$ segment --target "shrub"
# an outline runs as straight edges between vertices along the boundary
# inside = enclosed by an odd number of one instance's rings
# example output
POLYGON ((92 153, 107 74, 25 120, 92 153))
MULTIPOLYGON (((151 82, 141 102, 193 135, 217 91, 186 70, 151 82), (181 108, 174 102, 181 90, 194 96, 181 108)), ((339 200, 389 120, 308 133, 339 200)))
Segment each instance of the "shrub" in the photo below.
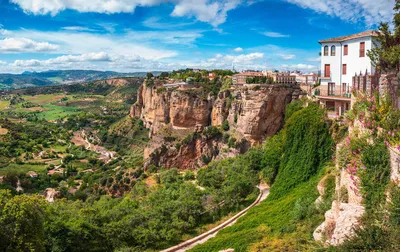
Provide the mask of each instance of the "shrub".
POLYGON ((367 211, 372 210, 382 203, 386 198, 385 194, 385 190, 389 181, 390 177, 390 160, 389 153, 384 143, 380 142, 373 145, 367 145, 363 151, 361 156, 362 162, 366 169, 360 169, 361 187, 361 191, 365 199, 365 203, 367 211))
POLYGON ((228 131, 230 129, 229 124, 229 123, 226 119, 222 124, 222 128, 224 131, 228 131))
POLYGON ((207 165, 208 164, 211 162, 212 159, 213 158, 206 155, 204 153, 201 157, 202 162, 207 165))
POLYGON ((193 171, 190 170, 188 171, 184 174, 184 180, 188 181, 193 180, 195 179, 195 175, 193 171))

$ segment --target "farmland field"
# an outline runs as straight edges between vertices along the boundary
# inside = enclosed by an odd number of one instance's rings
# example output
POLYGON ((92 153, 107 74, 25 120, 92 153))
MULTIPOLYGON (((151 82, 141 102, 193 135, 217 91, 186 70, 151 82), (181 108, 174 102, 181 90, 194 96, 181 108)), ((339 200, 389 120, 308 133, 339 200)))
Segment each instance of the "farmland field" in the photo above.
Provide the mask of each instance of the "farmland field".
POLYGON ((9 165, 3 168, 0 168, 0 176, 3 175, 7 174, 9 172, 13 172, 26 173, 30 171, 41 172, 46 170, 47 165, 30 164, 28 163, 22 164, 10 163, 9 165))
POLYGON ((9 106, 9 101, 0 100, 0 110, 2 110, 9 106))
POLYGON ((62 119, 64 118, 72 115, 79 111, 79 108, 74 107, 60 106, 51 104, 47 104, 42 107, 46 110, 38 114, 38 118, 40 119, 44 119, 49 121, 53 121, 58 119, 62 119))

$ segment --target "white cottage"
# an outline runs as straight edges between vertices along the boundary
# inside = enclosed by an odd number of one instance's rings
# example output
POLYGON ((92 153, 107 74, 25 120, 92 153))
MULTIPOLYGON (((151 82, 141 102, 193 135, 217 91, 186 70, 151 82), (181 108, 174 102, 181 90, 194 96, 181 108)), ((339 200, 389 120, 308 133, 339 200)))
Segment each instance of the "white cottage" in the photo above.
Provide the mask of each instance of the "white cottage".
POLYGON ((337 116, 343 115, 345 111, 349 110, 351 101, 352 78, 355 74, 366 73, 373 75, 375 71, 366 52, 374 47, 373 39, 377 36, 377 31, 367 31, 356 34, 323 40, 319 41, 321 48, 321 85, 316 93, 322 103, 337 116))

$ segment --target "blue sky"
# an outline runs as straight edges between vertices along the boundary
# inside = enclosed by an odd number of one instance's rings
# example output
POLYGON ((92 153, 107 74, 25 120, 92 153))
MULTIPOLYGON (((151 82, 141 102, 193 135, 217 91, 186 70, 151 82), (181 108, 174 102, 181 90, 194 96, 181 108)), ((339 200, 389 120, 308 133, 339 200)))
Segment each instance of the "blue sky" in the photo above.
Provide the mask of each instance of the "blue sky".
POLYGON ((0 72, 19 73, 26 71, 43 71, 51 69, 83 69, 106 70, 125 72, 180 69, 188 67, 214 69, 231 69, 233 64, 237 70, 248 69, 268 69, 314 71, 319 67, 319 47, 318 40, 355 33, 376 28, 380 21, 391 22, 395 0, 201 0, 0 0, 0 72))

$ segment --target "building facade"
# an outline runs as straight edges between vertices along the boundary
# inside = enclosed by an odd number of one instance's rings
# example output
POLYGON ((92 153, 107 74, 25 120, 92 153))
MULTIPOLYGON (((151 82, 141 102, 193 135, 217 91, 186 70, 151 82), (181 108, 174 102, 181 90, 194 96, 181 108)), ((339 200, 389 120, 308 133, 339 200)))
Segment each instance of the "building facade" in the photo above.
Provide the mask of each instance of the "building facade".
POLYGON ((366 52, 374 47, 374 38, 378 34, 374 31, 367 31, 361 33, 340 37, 323 40, 319 41, 321 48, 321 70, 320 85, 315 93, 322 104, 339 116, 343 115, 345 111, 350 109, 352 85, 352 77, 356 74, 365 73, 373 75, 375 72, 371 62, 366 52))
POLYGON ((246 84, 246 80, 247 78, 262 77, 264 76, 262 72, 244 72, 237 74, 232 77, 232 83, 235 85, 242 85, 246 84))

